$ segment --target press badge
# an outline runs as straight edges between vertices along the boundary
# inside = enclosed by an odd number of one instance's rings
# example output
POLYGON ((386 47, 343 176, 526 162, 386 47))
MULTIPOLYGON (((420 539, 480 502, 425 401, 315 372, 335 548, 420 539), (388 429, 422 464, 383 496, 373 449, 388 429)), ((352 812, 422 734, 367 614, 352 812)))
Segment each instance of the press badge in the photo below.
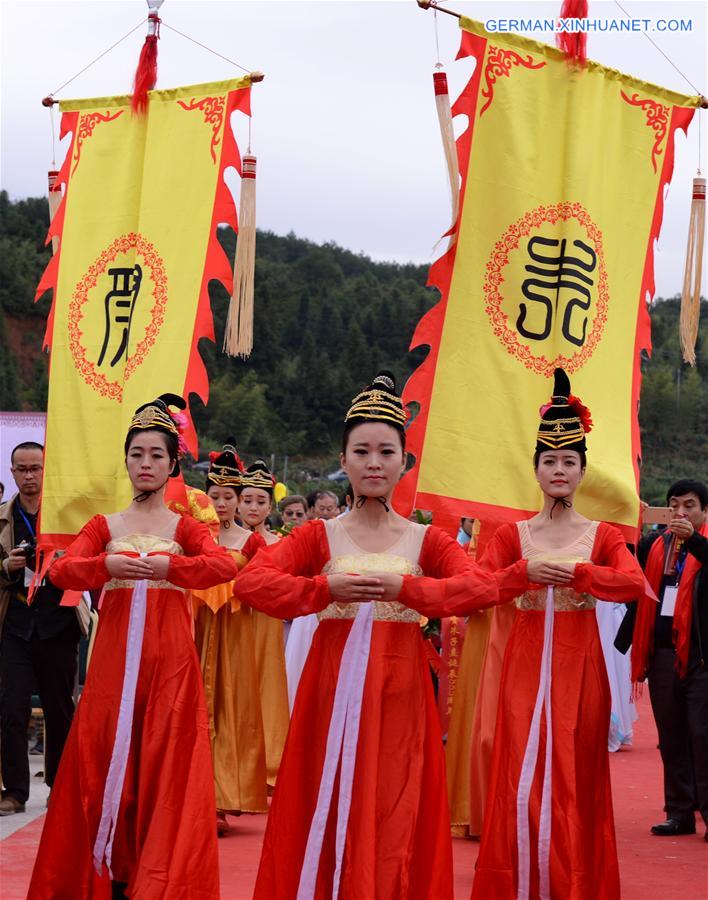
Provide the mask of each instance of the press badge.
POLYGON ((678 593, 678 586, 674 585, 666 586, 664 591, 660 615, 667 616, 673 617, 678 593))

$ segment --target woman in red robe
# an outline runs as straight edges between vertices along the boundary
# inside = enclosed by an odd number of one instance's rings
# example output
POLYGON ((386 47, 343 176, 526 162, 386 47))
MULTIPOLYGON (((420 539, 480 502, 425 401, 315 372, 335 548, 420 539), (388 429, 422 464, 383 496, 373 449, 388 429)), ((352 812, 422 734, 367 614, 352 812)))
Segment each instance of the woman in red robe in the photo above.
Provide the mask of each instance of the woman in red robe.
POLYGON ((483 573, 454 540, 435 527, 411 523, 389 509, 390 496, 405 466, 404 433, 405 414, 391 374, 383 372, 354 400, 346 418, 341 461, 357 497, 351 513, 333 520, 309 522, 272 547, 260 551, 235 583, 235 593, 244 604, 286 618, 318 612, 320 620, 301 678, 268 823, 254 896, 266 900, 343 897, 352 900, 380 898, 451 900, 453 894, 451 845, 443 750, 439 723, 419 617, 461 614, 499 602, 494 575, 483 573))
POLYGON ((226 551, 216 545, 207 527, 190 517, 176 515, 164 505, 164 490, 169 476, 178 473, 179 432, 167 404, 184 407, 184 401, 170 394, 136 410, 125 442, 126 464, 136 497, 123 513, 92 518, 51 570, 52 581, 60 588, 78 590, 106 588, 89 672, 55 782, 28 895, 31 900, 83 900, 126 896, 146 900, 213 900, 219 896, 214 790, 207 713, 185 589, 204 588, 234 579, 238 567, 226 551))
POLYGON ((498 528, 480 564, 497 574, 518 569, 520 561, 528 568, 516 594, 517 611, 504 658, 490 779, 480 848, 472 894, 473 900, 516 900, 562 898, 569 900, 617 900, 620 890, 607 747, 611 699, 595 613, 596 597, 629 603, 643 594, 643 575, 617 528, 583 518, 573 508, 573 496, 585 472, 586 434, 592 425, 587 409, 572 395, 566 374, 557 368, 552 402, 543 408, 533 467, 544 495, 544 508, 532 519, 498 528))

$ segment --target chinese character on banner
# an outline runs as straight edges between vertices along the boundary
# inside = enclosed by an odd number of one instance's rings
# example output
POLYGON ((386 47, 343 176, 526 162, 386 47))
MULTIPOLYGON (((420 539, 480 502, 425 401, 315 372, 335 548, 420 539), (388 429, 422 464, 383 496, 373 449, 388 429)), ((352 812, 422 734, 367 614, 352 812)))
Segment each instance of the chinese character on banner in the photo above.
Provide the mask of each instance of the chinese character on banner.
POLYGON ((112 288, 107 293, 104 300, 105 314, 105 333, 100 353, 97 362, 98 367, 102 365, 109 346, 118 344, 115 354, 109 353, 111 368, 123 357, 127 358, 131 323, 142 280, 142 268, 137 264, 131 268, 110 268, 107 273, 113 280, 112 288))
POLYGON ((525 271, 529 276, 522 282, 521 289, 523 295, 529 303, 519 301, 519 315, 516 321, 516 329, 522 336, 532 340, 543 341, 550 338, 556 318, 560 324, 562 338, 581 348, 586 340, 588 316, 583 314, 590 309, 593 299, 593 280, 590 276, 596 268, 597 256, 592 246, 580 240, 573 241, 576 256, 566 253, 567 238, 555 239, 534 235, 528 242, 526 249, 531 262, 526 264, 525 271), (576 307, 579 311, 576 315, 575 329, 573 319, 576 307), (534 311, 534 304, 541 308, 534 311))

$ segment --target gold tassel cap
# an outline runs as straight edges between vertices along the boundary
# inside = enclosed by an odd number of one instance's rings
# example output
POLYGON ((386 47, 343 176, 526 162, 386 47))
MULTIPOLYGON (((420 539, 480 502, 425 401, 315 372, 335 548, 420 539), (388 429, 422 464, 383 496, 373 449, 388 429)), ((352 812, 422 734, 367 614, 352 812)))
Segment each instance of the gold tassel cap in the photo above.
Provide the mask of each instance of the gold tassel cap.
POLYGON ((251 354, 253 344, 254 292, 256 234, 256 157, 247 153, 242 160, 242 177, 239 210, 239 225, 234 266, 234 287, 229 306, 223 349, 227 355, 246 358, 251 354))
POLYGON ((693 180, 693 188, 683 285, 681 297, 680 324, 680 338, 684 361, 692 366, 696 365, 695 345, 697 340, 700 315, 700 300, 705 232, 706 200, 706 178, 697 175, 693 180))
POLYGON ((457 221, 459 208, 460 178, 459 167, 447 81, 445 71, 436 71, 433 75, 435 99, 442 142, 450 186, 451 195, 452 229, 457 221))
MULTIPOLYGON (((55 170, 48 170, 48 192, 49 214, 50 224, 52 223, 62 199, 61 187, 58 181, 59 172, 55 170)), ((59 246, 59 238, 57 234, 52 237, 52 251, 55 255, 59 246)))

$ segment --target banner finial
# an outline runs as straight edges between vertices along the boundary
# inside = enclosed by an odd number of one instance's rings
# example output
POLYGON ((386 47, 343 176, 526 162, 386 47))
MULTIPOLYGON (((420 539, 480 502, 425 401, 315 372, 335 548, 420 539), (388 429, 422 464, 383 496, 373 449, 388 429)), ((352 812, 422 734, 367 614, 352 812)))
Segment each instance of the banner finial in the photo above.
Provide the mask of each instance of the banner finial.
POLYGON ((148 19, 148 32, 141 53, 135 75, 132 101, 131 106, 134 113, 141 114, 146 113, 148 101, 147 96, 148 92, 154 88, 157 81, 157 41, 160 35, 159 31, 160 21, 158 14, 164 0, 147 0, 149 10, 148 19))

